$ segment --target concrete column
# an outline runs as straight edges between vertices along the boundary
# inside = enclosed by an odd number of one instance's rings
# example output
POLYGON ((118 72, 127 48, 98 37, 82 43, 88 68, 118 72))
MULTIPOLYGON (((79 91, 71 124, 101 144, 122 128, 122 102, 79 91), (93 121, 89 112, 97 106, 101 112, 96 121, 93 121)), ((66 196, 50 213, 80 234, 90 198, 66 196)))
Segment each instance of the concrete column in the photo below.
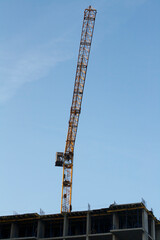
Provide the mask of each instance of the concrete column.
POLYGON ((143 234, 142 232, 142 240, 148 240, 148 235, 145 231, 143 234))
POLYGON ((87 212, 87 216, 86 229, 86 240, 89 240, 89 236, 88 236, 91 232, 91 216, 90 211, 87 212))
POLYGON ((144 233, 142 235, 142 240, 148 240, 148 214, 144 208, 142 211, 142 226, 144 230, 144 233))
POLYGON ((152 219, 151 226, 151 236, 153 239, 154 240, 155 240, 155 221, 156 220, 152 219))
POLYGON ((148 233, 148 214, 144 208, 142 211, 142 226, 144 230, 144 231, 148 233))
POLYGON ((117 213, 113 213, 113 229, 119 229, 119 218, 117 213))
POLYGON ((68 234, 68 218, 67 213, 64 213, 64 217, 63 226, 63 236, 67 236, 68 234))
POLYGON ((45 229, 44 224, 41 220, 38 221, 37 234, 37 238, 44 238, 45 229))
POLYGON ((114 235, 112 235, 112 240, 118 240, 118 237, 114 235))
POLYGON ((10 238, 17 238, 18 236, 18 227, 16 223, 12 223, 11 226, 10 238))

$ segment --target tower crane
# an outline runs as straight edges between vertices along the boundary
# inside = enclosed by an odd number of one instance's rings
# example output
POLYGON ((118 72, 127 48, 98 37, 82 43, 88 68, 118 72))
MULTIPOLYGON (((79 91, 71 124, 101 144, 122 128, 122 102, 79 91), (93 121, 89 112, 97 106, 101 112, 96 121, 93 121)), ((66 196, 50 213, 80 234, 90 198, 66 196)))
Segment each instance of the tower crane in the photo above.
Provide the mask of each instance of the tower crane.
POLYGON ((85 9, 80 43, 78 59, 76 71, 75 81, 73 94, 72 103, 70 111, 70 116, 68 128, 67 138, 64 152, 56 152, 56 159, 55 166, 63 167, 62 185, 61 206, 61 212, 71 212, 72 208, 71 202, 72 194, 72 185, 73 165, 73 161, 75 142, 76 138, 79 119, 80 114, 84 88, 85 82, 88 63, 94 28, 96 15, 97 11, 90 6, 85 9))

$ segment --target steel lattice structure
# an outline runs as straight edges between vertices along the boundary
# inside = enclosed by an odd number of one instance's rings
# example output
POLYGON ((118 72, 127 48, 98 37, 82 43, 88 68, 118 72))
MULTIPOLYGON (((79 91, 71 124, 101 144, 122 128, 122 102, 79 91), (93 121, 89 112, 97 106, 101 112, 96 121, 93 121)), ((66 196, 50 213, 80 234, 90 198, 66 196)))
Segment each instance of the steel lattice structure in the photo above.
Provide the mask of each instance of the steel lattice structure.
POLYGON ((85 82, 88 63, 90 52, 93 33, 96 15, 97 11, 90 6, 86 10, 85 8, 84 15, 80 44, 78 59, 75 80, 74 89, 71 108, 70 111, 70 116, 68 130, 66 143, 64 155, 63 153, 57 153, 57 162, 56 166, 63 166, 62 191, 61 202, 61 212, 70 212, 71 210, 72 185, 73 163, 73 159, 75 142, 76 138, 79 119, 80 114, 84 88, 85 82))

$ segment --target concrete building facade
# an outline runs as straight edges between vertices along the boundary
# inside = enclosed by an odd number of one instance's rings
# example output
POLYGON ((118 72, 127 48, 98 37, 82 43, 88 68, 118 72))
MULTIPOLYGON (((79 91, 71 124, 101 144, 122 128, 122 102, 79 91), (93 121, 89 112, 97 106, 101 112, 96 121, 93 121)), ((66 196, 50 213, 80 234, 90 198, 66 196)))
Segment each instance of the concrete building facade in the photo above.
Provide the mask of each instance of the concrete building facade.
POLYGON ((94 210, 84 211, 79 211, 70 213, 60 214, 40 215, 36 213, 31 214, 27 214, 7 216, 0 216, 0 239, 35 240, 35 239, 46 240, 58 240, 62 239, 83 240, 160 240, 160 221, 157 220, 153 214, 153 212, 148 210, 143 203, 136 203, 134 204, 127 204, 119 205, 113 204, 108 208, 94 210))

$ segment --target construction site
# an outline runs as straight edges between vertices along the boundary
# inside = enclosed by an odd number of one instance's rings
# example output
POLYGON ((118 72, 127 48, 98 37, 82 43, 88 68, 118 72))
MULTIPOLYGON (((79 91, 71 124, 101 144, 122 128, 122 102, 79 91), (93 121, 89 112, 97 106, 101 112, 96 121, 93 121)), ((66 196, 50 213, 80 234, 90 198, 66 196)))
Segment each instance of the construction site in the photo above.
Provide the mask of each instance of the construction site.
POLYGON ((120 205, 112 204, 109 208, 99 209, 84 211, 80 211, 69 213, 65 213, 46 215, 40 215, 36 213, 30 214, 17 215, 0 217, 0 239, 27 239, 25 240, 34 239, 51 239, 56 240, 60 239, 87 240, 160 240, 160 221, 157 220, 151 211, 148 210, 143 203, 135 203, 133 204, 128 204, 120 205))
POLYGON ((73 167, 74 149, 78 126, 79 118, 81 111, 81 107, 86 76, 89 57, 97 10, 90 6, 84 10, 84 16, 80 44, 73 95, 68 128, 65 150, 64 152, 57 152, 55 166, 63 168, 62 181, 61 208, 61 213, 47 215, 35 213, 10 215, 11 216, 0 216, 0 239, 26 239, 26 240, 42 239, 61 240, 59 239, 86 240, 160 240, 160 221, 154 216, 153 211, 148 210, 144 202, 123 204, 112 204, 107 208, 97 209, 91 210, 89 207, 87 211, 72 211, 72 199, 73 167))

